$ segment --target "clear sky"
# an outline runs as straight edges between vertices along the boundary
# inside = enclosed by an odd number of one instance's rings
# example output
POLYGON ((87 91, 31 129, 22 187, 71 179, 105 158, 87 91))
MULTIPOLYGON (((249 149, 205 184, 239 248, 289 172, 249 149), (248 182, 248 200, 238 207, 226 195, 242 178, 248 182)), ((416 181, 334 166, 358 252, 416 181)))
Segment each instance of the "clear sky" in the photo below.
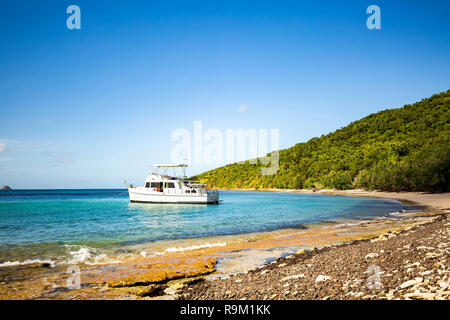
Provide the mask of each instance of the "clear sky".
MULTIPOLYGON (((14 188, 106 188, 123 187, 123 180, 142 185, 151 163, 170 162, 172 148, 171 133, 178 128, 193 130, 194 120, 201 120, 204 127, 222 130, 229 128, 279 129, 281 149, 333 131, 373 112, 414 102, 450 88, 450 1, 233 1, 96 1, 42 1, 2 0, 0 14, 0 185, 9 185, 14 188), (81 8, 81 30, 68 30, 66 8, 73 3, 81 8), (374 3, 381 8, 381 30, 368 30, 366 8, 374 3)), ((194 165, 187 173, 194 174, 216 165, 194 165)))

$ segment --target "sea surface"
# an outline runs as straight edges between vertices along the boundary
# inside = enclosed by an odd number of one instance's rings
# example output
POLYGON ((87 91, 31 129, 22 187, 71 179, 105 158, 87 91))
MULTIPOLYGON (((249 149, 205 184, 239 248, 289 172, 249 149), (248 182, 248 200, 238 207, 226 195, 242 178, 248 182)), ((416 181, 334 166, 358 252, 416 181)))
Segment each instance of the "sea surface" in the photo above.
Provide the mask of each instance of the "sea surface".
POLYGON ((140 254, 132 250, 136 245, 180 239, 215 237, 223 235, 243 234, 276 230, 286 228, 304 228, 307 224, 344 219, 366 219, 408 209, 408 206, 394 200, 345 196, 255 191, 221 191, 220 198, 224 201, 217 205, 153 204, 143 204, 129 203, 127 189, 103 189, 101 190, 12 190, 0 191, 0 266, 18 265, 35 262, 48 262, 52 264, 83 263, 91 264, 116 262, 115 259, 122 254, 127 255, 140 254))

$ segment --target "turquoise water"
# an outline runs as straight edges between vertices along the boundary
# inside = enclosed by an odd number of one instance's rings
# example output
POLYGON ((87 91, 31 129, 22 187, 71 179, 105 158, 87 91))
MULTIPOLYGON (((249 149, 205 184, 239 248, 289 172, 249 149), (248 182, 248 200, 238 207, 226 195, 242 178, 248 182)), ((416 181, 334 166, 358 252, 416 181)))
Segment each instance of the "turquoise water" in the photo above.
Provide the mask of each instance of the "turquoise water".
POLYGON ((69 257, 80 257, 87 253, 114 252, 126 251, 129 246, 164 240, 194 238, 268 231, 291 227, 301 227, 306 224, 335 219, 362 219, 382 215, 408 208, 397 201, 370 198, 337 196, 332 195, 241 191, 221 191, 222 204, 216 205, 136 204, 129 203, 127 191, 119 189, 115 190, 22 190, 0 191, 0 265, 30 261, 34 259, 41 260, 64 261, 69 257))

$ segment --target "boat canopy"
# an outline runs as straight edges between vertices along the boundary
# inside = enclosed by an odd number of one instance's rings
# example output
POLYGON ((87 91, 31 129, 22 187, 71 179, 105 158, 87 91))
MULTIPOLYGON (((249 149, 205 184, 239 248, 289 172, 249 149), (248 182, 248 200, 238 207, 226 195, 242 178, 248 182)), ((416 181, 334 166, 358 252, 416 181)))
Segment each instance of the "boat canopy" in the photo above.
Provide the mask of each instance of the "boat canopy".
POLYGON ((182 168, 182 173, 183 173, 182 177, 183 179, 186 178, 186 167, 188 167, 188 165, 186 164, 153 164, 155 165, 151 165, 151 166, 156 168, 156 173, 158 172, 159 168, 163 168, 163 172, 166 176, 168 174, 167 170, 169 169, 167 168, 173 168, 173 172, 175 178, 177 175, 176 171, 178 171, 174 168, 182 168))

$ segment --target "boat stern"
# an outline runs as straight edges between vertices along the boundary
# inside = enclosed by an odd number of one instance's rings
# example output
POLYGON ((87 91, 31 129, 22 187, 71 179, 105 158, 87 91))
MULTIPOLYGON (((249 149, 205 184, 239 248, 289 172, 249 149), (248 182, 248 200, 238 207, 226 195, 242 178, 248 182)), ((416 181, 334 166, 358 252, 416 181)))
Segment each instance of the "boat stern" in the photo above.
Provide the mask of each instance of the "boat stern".
POLYGON ((219 202, 219 191, 217 190, 208 190, 207 193, 207 203, 216 204, 220 203, 219 202))

